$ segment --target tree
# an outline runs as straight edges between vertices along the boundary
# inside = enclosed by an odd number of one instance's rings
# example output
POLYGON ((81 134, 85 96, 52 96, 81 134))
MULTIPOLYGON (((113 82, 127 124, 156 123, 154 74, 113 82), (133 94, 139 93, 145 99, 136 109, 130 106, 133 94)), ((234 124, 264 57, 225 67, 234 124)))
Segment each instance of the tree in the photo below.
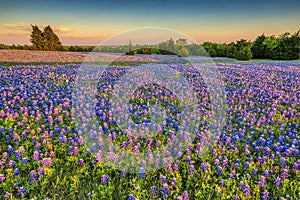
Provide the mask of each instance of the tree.
POLYGON ((227 45, 226 56, 226 57, 231 58, 235 58, 237 54, 237 52, 238 52, 234 42, 231 42, 231 43, 227 45))
POLYGON ((57 35, 53 32, 52 28, 49 25, 44 28, 44 32, 42 33, 43 37, 44 46, 43 50, 53 51, 58 50, 62 50, 62 45, 57 35))
POLYGON ((209 48, 208 54, 212 57, 216 57, 217 55, 217 51, 216 53, 215 49, 211 48, 210 50, 209 48))
POLYGON ((37 25, 31 25, 32 27, 31 39, 30 40, 32 43, 32 49, 37 50, 47 50, 52 51, 59 50, 63 50, 63 46, 58 37, 53 31, 51 27, 49 25, 45 27, 43 32, 41 31, 37 25))
POLYGON ((249 46, 246 46, 241 49, 240 50, 237 54, 236 58, 239 60, 250 60, 252 58, 252 54, 251 50, 249 46))
POLYGON ((189 55, 189 53, 186 47, 184 46, 182 46, 178 53, 178 55, 184 57, 188 57, 189 55))
POLYGON ((226 57, 226 55, 227 45, 225 44, 217 44, 216 49, 217 58, 218 57, 226 57))
POLYGON ((289 60, 298 59, 299 57, 299 49, 298 49, 300 41, 299 31, 292 35, 289 33, 285 33, 279 36, 281 37, 277 38, 276 43, 273 48, 271 54, 271 59, 278 60, 289 60))
POLYGON ((37 25, 31 25, 32 27, 32 32, 30 36, 31 37, 30 41, 32 42, 32 49, 37 50, 43 50, 43 44, 44 44, 42 32, 37 25))
POLYGON ((217 57, 218 56, 217 53, 217 45, 216 43, 208 42, 204 42, 202 45, 204 49, 208 52, 209 56, 213 57, 217 57))
POLYGON ((263 33, 262 35, 257 37, 253 44, 251 48, 253 54, 253 58, 258 59, 268 58, 267 57, 267 44, 266 46, 265 42, 267 38, 263 33))
POLYGON ((29 47, 26 43, 23 47, 23 50, 30 50, 30 45, 29 47))
POLYGON ((245 39, 241 39, 235 42, 237 43, 235 45, 238 52, 242 50, 246 47, 250 46, 251 44, 251 42, 250 42, 245 39))
POLYGON ((266 46, 265 53, 265 57, 263 58, 270 59, 272 56, 274 47, 275 47, 277 42, 277 38, 276 37, 272 35, 273 36, 269 36, 265 38, 264 42, 265 48, 266 46))

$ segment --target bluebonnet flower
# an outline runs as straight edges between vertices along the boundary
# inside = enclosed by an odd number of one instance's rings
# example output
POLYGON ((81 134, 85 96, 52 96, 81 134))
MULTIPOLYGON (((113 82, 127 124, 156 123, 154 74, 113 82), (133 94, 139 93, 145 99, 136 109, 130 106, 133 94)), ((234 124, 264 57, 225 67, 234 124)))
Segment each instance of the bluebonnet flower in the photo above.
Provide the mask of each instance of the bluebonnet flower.
POLYGON ((218 166, 217 169, 218 175, 222 176, 221 175, 223 174, 223 170, 222 167, 218 166))
POLYGON ((103 177, 101 179, 101 183, 104 185, 106 185, 109 178, 110 178, 109 175, 103 175, 103 177))
POLYGON ((183 200, 189 200, 189 196, 187 192, 188 191, 184 191, 182 196, 183 198, 183 200))
POLYGON ((74 153, 73 152, 73 147, 69 146, 68 149, 68 154, 74 153))
POLYGON ((156 186, 152 186, 151 189, 153 197, 154 196, 158 195, 157 194, 157 187, 156 186))
POLYGON ((281 181, 280 177, 276 177, 278 178, 274 178, 274 184, 279 187, 280 185, 281 187, 281 181))
POLYGON ((13 134, 14 133, 14 129, 11 127, 8 129, 10 134, 13 134))
POLYGON ((90 192, 86 194, 87 199, 88 198, 91 198, 92 197, 92 193, 90 192))
POLYGON ((245 196, 251 196, 251 189, 249 185, 245 185, 244 187, 243 194, 245 196))
POLYGON ((11 136, 7 135, 5 137, 5 141, 8 142, 9 142, 11 138, 9 137, 11 136))
POLYGON ((44 176, 44 170, 41 166, 39 169, 38 167, 38 172, 39 176, 44 176))
POLYGON ((165 176, 160 175, 159 179, 162 181, 162 185, 163 184, 167 183, 167 180, 165 176))
POLYGON ((84 166, 84 160, 83 159, 79 159, 78 162, 78 164, 82 166, 83 164, 84 166))
POLYGON ((286 161, 284 157, 281 157, 280 160, 280 165, 286 165, 286 161))
POLYGON ((262 176, 259 178, 258 185, 263 188, 266 187, 266 177, 264 176, 262 176))
POLYGON ((206 173, 209 168, 210 168, 210 164, 208 163, 202 163, 200 166, 202 170, 206 173))
POLYGON ((35 170, 32 170, 30 173, 30 183, 38 182, 38 180, 37 175, 35 170))
POLYGON ((169 191, 168 184, 166 183, 164 184, 163 184, 162 188, 163 196, 166 197, 164 196, 169 195, 169 191))
POLYGON ((10 144, 7 149, 8 154, 11 155, 14 151, 14 149, 10 144))
POLYGON ((241 198, 236 194, 234 195, 233 196, 233 200, 239 200, 241 198))
POLYGON ((6 152, 5 151, 2 155, 3 159, 7 159, 9 156, 10 155, 6 152))
POLYGON ((0 182, 4 182, 6 179, 6 177, 2 174, 0 174, 0 182))
POLYGON ((16 166, 16 162, 13 160, 9 160, 8 163, 8 167, 11 168, 12 168, 16 166))
POLYGON ((130 194, 128 199, 126 200, 135 200, 136 198, 131 194, 130 194))
POLYGON ((261 195, 261 199, 269 199, 269 192, 265 190, 266 191, 263 191, 261 195))
POLYGON ((17 176, 20 174, 20 171, 17 167, 14 171, 14 175, 17 176))
POLYGON ((226 180, 222 179, 221 178, 220 183, 223 187, 225 185, 225 181, 226 180))
POLYGON ((177 179, 175 178, 173 178, 171 184, 172 187, 176 187, 177 183, 177 179))
POLYGON ((23 195, 26 193, 26 188, 23 187, 18 190, 18 194, 23 195))
POLYGON ((122 177, 125 177, 126 176, 126 172, 127 171, 123 170, 121 172, 122 177))
POLYGON ((249 168, 249 163, 247 162, 245 162, 243 166, 245 170, 246 169, 249 168))
POLYGON ((141 169, 138 171, 139 177, 144 178, 145 178, 145 173, 144 169, 141 169))

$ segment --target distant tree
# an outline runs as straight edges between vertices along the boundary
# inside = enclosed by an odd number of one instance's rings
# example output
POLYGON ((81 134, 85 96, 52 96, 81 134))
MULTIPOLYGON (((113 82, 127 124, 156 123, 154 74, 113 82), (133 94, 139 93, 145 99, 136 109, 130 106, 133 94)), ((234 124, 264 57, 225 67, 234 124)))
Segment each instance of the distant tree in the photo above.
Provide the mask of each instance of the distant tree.
POLYGON ((238 52, 234 42, 231 42, 231 43, 227 45, 226 53, 226 57, 231 58, 236 58, 237 52, 238 52))
POLYGON ((263 33, 262 35, 257 37, 253 44, 251 48, 253 56, 253 58, 257 59, 261 59, 269 57, 267 55, 268 52, 267 51, 267 46, 265 42, 267 38, 263 33))
POLYGON ((217 57, 218 56, 217 53, 217 45, 216 43, 208 42, 204 42, 202 45, 203 48, 208 52, 209 56, 213 57, 217 57))
POLYGON ((242 50, 241 48, 237 54, 236 58, 239 60, 246 60, 244 61, 249 60, 252 58, 252 53, 250 47, 251 46, 246 46, 242 48, 242 50))
POLYGON ((217 55, 217 53, 215 49, 213 48, 212 48, 208 50, 208 53, 210 57, 216 57, 217 55))
POLYGON ((216 51, 217 57, 226 57, 227 49, 227 45, 225 44, 217 44, 216 47, 216 51))
POLYGON ((273 56, 271 55, 275 52, 273 50, 276 45, 277 41, 277 38, 274 36, 269 36, 265 38, 264 42, 265 48, 266 46, 265 53, 265 57, 263 58, 268 59, 269 59, 273 56))
POLYGON ((285 33, 281 35, 280 36, 280 37, 276 39, 276 42, 273 48, 272 49, 271 55, 271 59, 278 60, 289 60, 298 59, 299 57, 299 49, 298 49, 300 41, 299 31, 292 35, 289 33, 285 33))
POLYGON ((0 45, 0 49, 10 49, 9 45, 1 44, 0 45))
POLYGON ((247 47, 251 45, 251 42, 246 40, 247 39, 239 39, 241 40, 236 41, 235 45, 238 52, 245 49, 245 47, 247 47))
POLYGON ((151 49, 148 47, 142 49, 143 54, 151 54, 151 49))
POLYGON ((43 50, 44 41, 43 38, 42 32, 37 25, 31 25, 32 27, 32 32, 30 36, 31 38, 30 37, 30 41, 32 44, 32 49, 35 50, 43 50))
POLYGON ((166 49, 164 49, 174 53, 176 52, 176 48, 175 43, 172 38, 166 42, 166 49))
POLYGON ((23 50, 31 50, 30 45, 29 47, 26 43, 23 47, 23 50))
POLYGON ((53 51, 58 50, 62 50, 62 44, 59 39, 57 35, 53 32, 52 28, 49 25, 44 28, 44 32, 42 33, 43 37, 43 42, 44 46, 43 50, 53 51))
POLYGON ((177 51, 177 46, 176 46, 174 41, 172 38, 168 40, 163 42, 159 43, 159 49, 164 50, 170 52, 176 53, 177 51))
POLYGON ((75 51, 75 47, 71 45, 68 49, 68 51, 75 51))
MULTIPOLYGON (((187 48, 186 49, 187 44, 187 40, 182 38, 181 38, 177 40, 176 39, 175 49, 177 50, 173 51, 177 53, 177 55, 184 57, 188 57, 189 53, 190 54, 187 48)), ((170 52, 170 49, 166 49, 169 50, 170 52)))
MULTIPOLYGON (((176 40, 176 45, 179 46, 183 46, 187 45, 187 39, 179 38, 181 39, 176 40)), ((171 38, 171 40, 172 40, 172 39, 171 38)))
POLYGON ((183 57, 188 57, 189 56, 189 52, 185 46, 182 46, 178 53, 178 55, 182 56, 183 57))

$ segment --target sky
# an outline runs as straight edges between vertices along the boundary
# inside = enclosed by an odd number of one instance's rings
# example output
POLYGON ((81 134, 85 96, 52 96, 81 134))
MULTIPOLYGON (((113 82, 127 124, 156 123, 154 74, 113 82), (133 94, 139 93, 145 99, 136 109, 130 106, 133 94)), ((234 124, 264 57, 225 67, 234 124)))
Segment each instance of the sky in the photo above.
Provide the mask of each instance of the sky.
POLYGON ((8 0, 10 1, 0 2, 0 43, 9 44, 30 44, 30 36, 31 28, 30 24, 37 24, 41 29, 46 25, 50 25, 61 40, 64 45, 98 45, 106 41, 110 41, 112 37, 119 37, 127 31, 127 36, 118 42, 124 43, 131 39, 133 43, 146 43, 159 42, 167 37, 173 37, 171 29, 175 35, 181 33, 199 43, 206 41, 219 42, 229 42, 244 38, 249 40, 253 40, 259 35, 263 33, 266 35, 277 35, 287 32, 294 33, 300 29, 300 0, 267 0, 263 1, 259 0, 244 1, 232 0, 209 0, 205 1, 197 0, 152 0, 148 1, 126 0, 110 0, 106 1, 98 0, 75 0, 62 2, 58 0, 52 0, 47 2, 39 0, 8 0), (159 37, 149 39, 152 33, 146 29, 142 32, 129 30, 141 29, 143 27, 158 27, 167 30, 159 37))

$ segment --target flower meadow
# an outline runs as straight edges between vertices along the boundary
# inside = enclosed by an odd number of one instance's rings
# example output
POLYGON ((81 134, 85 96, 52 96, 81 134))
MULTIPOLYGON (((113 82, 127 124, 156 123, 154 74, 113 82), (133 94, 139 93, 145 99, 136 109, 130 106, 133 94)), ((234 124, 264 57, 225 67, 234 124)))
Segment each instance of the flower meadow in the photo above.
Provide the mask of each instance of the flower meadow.
POLYGON ((300 62, 234 62, 216 65, 224 83, 226 106, 224 122, 216 138, 209 133, 209 127, 213 126, 210 119, 212 100, 202 77, 185 64, 180 63, 164 66, 175 68, 189 81, 197 99, 197 106, 193 105, 189 108, 169 89, 158 84, 149 84, 135 90, 129 97, 127 107, 122 106, 118 99, 114 100, 113 90, 117 88, 116 83, 130 69, 139 66, 109 66, 98 81, 96 90, 87 86, 82 88, 93 95, 94 99, 89 99, 82 95, 74 96, 74 90, 78 89, 75 83, 80 68, 79 64, 37 64, 0 66, 0 199, 9 199, 168 199, 186 200, 191 199, 300 199, 300 161, 299 157, 300 135, 300 62), (140 153, 147 156, 147 163, 142 156, 134 172, 131 168, 130 159, 126 159, 127 154, 139 157, 140 153), (194 137, 179 129, 184 125, 196 131, 194 137), (97 120, 91 128, 85 124, 93 114, 89 112, 93 112, 97 120), (183 116, 184 109, 196 110, 193 115, 183 116), (124 128, 121 119, 134 121, 124 128), (163 116, 154 108, 159 107, 166 112, 163 116), (86 101, 93 101, 94 108, 87 107, 86 101), (117 168, 107 165, 107 163, 121 163, 117 168), (213 137, 214 143, 207 148, 208 143, 213 137), (156 170, 145 170, 147 165, 156 170), (155 119, 156 124, 150 124, 155 119))

